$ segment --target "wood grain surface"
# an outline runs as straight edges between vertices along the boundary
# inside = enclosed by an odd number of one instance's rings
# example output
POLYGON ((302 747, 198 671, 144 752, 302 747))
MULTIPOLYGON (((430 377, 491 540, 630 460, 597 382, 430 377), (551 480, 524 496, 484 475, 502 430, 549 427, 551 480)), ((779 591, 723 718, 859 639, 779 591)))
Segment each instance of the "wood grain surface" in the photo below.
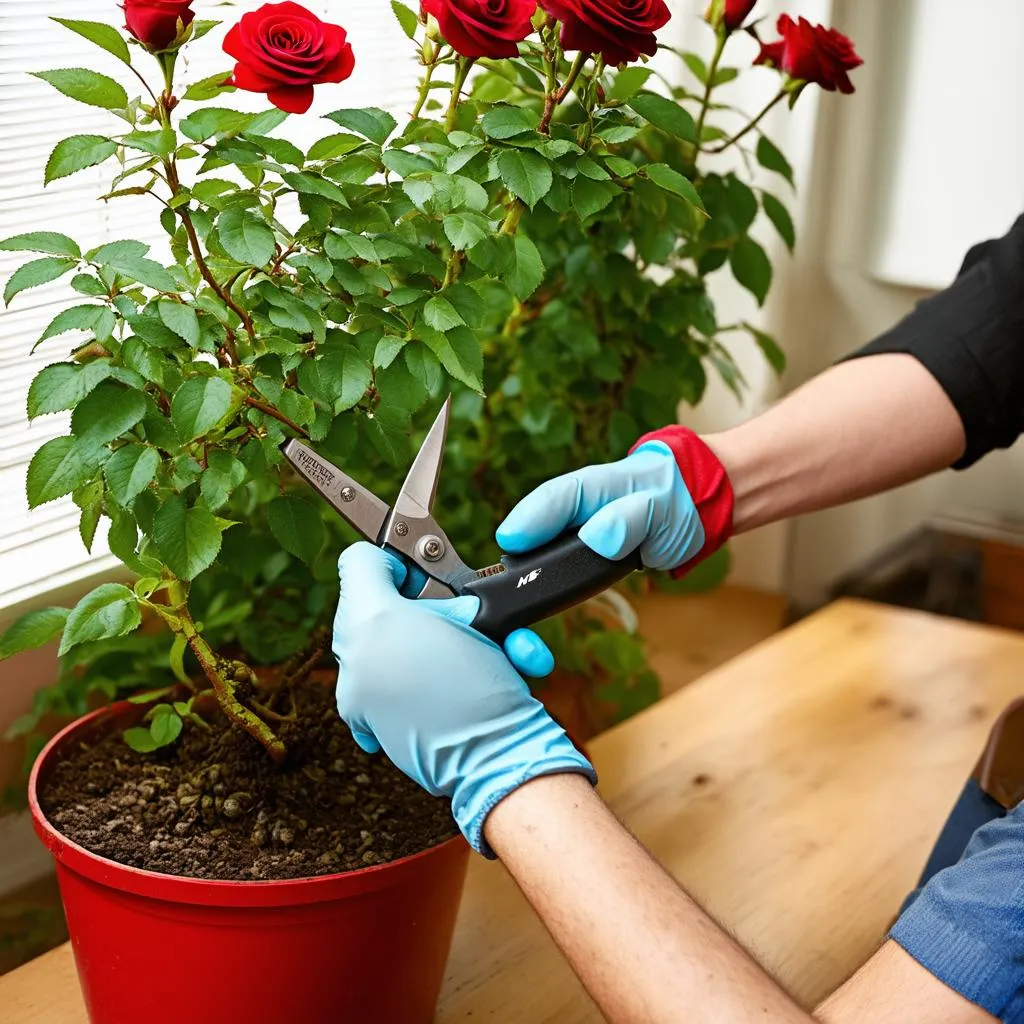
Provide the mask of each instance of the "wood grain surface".
MULTIPOLYGON (((591 749, 606 800, 656 856, 808 1006, 835 988, 875 949, 916 875, 999 710, 1024 688, 1024 637, 1014 633, 857 602, 841 602, 799 623, 596 740, 591 749)), ((476 860, 471 870, 437 1020, 575 1024, 601 1019, 501 866, 476 860)), ((7 1024, 85 1024, 70 949, 62 947, 0 980, 0 1018, 7 1024)))

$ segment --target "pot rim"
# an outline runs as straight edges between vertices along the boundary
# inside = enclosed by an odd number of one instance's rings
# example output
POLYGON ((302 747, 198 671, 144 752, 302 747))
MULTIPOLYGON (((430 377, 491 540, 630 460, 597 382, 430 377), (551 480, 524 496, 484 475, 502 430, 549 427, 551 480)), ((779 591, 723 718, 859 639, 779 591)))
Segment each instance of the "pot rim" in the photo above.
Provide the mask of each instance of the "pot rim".
POLYGON ((82 732, 92 732, 108 722, 138 709, 128 701, 119 701, 76 719, 57 733, 40 752, 31 770, 28 786, 29 806, 36 832, 58 863, 91 880, 131 894, 182 903, 216 906, 284 906, 347 898, 396 884, 410 873, 429 873, 435 860, 468 855, 469 849, 465 839, 459 835, 414 854, 386 863, 340 873, 292 879, 249 881, 205 879, 167 874, 128 866, 90 851, 64 835, 47 817, 39 803, 38 790, 40 781, 65 748, 77 739, 82 732))

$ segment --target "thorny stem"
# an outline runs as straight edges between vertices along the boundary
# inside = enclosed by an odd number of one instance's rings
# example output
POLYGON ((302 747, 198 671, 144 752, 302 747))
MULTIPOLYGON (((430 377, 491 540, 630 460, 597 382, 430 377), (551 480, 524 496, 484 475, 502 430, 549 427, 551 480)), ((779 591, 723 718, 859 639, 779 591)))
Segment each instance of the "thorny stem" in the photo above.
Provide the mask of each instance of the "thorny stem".
POLYGON ((277 420, 308 440, 310 436, 306 430, 269 404, 261 401, 250 396, 246 396, 245 401, 248 406, 252 407, 277 420))
POLYGON ((522 216, 526 208, 522 200, 517 198, 513 202, 508 211, 499 232, 502 235, 511 235, 515 233, 517 229, 522 216))
POLYGON ((784 88, 772 99, 752 121, 736 134, 715 148, 705 151, 711 154, 717 154, 723 152, 742 139, 759 124, 766 115, 782 100, 790 93, 784 88))
POLYGON ((694 163, 702 147, 702 133, 710 107, 711 98, 714 87, 714 78, 720 63, 728 36, 725 31, 719 30, 716 37, 716 46, 708 70, 704 93, 696 126, 696 136, 694 158, 694 163))
POLYGON ((537 130, 541 134, 550 134, 550 123, 559 99, 559 88, 557 80, 557 70, 559 61, 557 43, 553 37, 553 30, 549 24, 540 34, 544 42, 543 55, 546 71, 545 101, 543 113, 537 130))
POLYGON ((461 94, 471 67, 476 61, 472 58, 459 57, 457 60, 455 78, 452 90, 451 99, 446 115, 445 125, 447 133, 454 130, 461 94))
POLYGON ((329 629, 325 626, 321 626, 314 631, 307 645, 289 659, 280 669, 278 675, 278 684, 292 686, 305 680, 329 647, 331 636, 329 629))
MULTIPOLYGON (((238 316, 251 342, 255 342, 255 329, 251 318, 245 310, 234 301, 228 290, 219 283, 206 262, 198 235, 186 204, 177 210, 185 228, 191 250, 201 275, 206 282, 226 306, 238 316)), ((167 83, 166 90, 157 103, 157 110, 161 124, 165 127, 171 128, 170 114, 174 104, 174 99, 172 94, 173 60, 162 61, 167 83)), ((180 194, 181 186, 175 159, 171 156, 163 161, 167 184, 171 191, 173 197, 180 194)))
POLYGON ((421 83, 416 103, 411 115, 411 119, 415 120, 420 114, 429 94, 432 78, 441 48, 440 42, 434 44, 430 58, 427 62, 424 77, 421 83))
POLYGON ((189 610, 184 588, 180 582, 174 582, 167 587, 173 606, 175 623, 173 627, 186 641, 209 680, 220 706, 229 719, 258 741, 276 762, 280 763, 286 755, 286 748, 270 727, 251 710, 243 705, 237 698, 234 683, 228 679, 227 670, 238 664, 217 655, 199 632, 189 610))
MULTIPOLYGON (((237 315, 251 341, 255 342, 255 330, 251 317, 231 296, 227 289, 220 284, 210 269, 203 254, 201 243, 187 208, 183 206, 177 210, 183 224, 198 268, 203 278, 225 305, 237 315)), ((173 192, 176 196, 180 189, 180 183, 173 159, 164 163, 168 174, 168 182, 173 192)))

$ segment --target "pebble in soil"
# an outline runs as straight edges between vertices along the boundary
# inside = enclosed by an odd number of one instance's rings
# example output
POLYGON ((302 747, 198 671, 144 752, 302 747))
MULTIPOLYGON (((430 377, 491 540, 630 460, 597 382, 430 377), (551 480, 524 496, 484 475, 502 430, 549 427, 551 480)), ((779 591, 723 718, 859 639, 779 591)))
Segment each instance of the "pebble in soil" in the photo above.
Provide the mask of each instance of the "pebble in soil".
POLYGON ((337 715, 330 688, 312 684, 297 690, 297 719, 278 728, 290 751, 286 764, 276 767, 255 741, 220 718, 207 730, 188 725, 176 744, 150 755, 131 751, 117 730, 92 745, 83 745, 55 768, 40 794, 42 808, 52 823, 65 835, 92 852, 133 867, 175 875, 224 880, 288 879, 336 873, 383 863, 424 850, 456 835, 448 801, 432 798, 399 771, 383 754, 369 755, 360 750, 337 715))

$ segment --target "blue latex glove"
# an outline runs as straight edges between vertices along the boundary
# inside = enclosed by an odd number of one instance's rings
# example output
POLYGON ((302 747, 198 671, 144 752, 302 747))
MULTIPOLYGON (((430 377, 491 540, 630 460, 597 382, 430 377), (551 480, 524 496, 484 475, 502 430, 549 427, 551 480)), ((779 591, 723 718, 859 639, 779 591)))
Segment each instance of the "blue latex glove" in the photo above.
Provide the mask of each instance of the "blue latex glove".
POLYGON ((698 555, 705 542, 704 529, 670 447, 660 441, 649 441, 619 462, 587 467, 547 481, 517 504, 496 532, 499 545, 509 553, 522 553, 549 542, 570 527, 581 527, 579 536, 592 550, 609 559, 619 560, 639 547, 645 567, 662 570, 674 569, 698 555))
POLYGON ((597 782, 593 769, 533 695, 500 648, 467 625, 478 613, 479 598, 465 597, 442 601, 410 600, 398 593, 408 573, 402 559, 375 546, 361 542, 346 549, 339 560, 340 598, 334 626, 333 649, 339 663, 338 708, 360 746, 371 753, 382 748, 399 768, 433 795, 450 797, 456 823, 475 849, 490 856, 482 834, 485 817, 502 798, 535 776, 575 771, 597 782))

